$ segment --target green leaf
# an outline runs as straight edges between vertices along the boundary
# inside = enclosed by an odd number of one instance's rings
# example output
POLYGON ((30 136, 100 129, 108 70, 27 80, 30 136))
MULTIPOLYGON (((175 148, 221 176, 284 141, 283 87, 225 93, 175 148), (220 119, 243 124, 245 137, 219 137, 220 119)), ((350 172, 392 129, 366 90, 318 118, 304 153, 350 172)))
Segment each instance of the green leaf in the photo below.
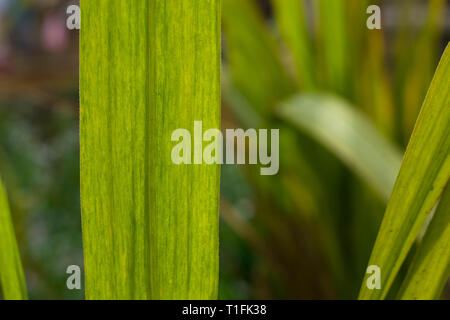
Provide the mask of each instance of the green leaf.
POLYGON ((270 115, 272 109, 280 99, 284 99, 293 92, 294 88, 292 81, 287 75, 280 58, 276 42, 265 26, 265 21, 254 0, 222 0, 223 28, 225 37, 226 59, 229 65, 233 84, 256 111, 265 119, 270 115))
POLYGON ((419 233, 428 215, 435 205, 448 181, 450 173, 450 159, 449 155, 450 145, 450 84, 448 80, 450 75, 450 46, 447 46, 424 103, 404 158, 401 169, 385 214, 370 260, 369 265, 375 265, 381 268, 382 286, 380 290, 369 290, 366 284, 368 273, 364 279, 360 293, 360 299, 381 299, 385 298, 400 268, 419 233))
POLYGON ((277 112, 280 117, 313 137, 323 144, 352 169, 377 192, 379 196, 387 201, 391 193, 401 162, 401 153, 377 131, 375 127, 364 115, 340 98, 324 94, 300 94, 281 104, 277 112))
POLYGON ((81 106, 80 110, 81 190, 84 255, 85 259, 86 295, 87 299, 217 299, 218 281, 218 222, 220 165, 175 165, 171 159, 171 150, 177 143, 171 141, 172 132, 180 127, 192 131, 195 120, 203 120, 203 129, 220 128, 220 0, 197 0, 177 2, 166 0, 139 0, 133 1, 81 0, 83 26, 81 30, 80 73, 81 106))
POLYGON ((441 27, 445 16, 447 0, 428 0, 426 6, 427 18, 418 38, 411 39, 409 45, 400 57, 399 65, 404 65, 404 72, 403 87, 399 93, 402 99, 402 115, 403 129, 406 137, 410 136, 422 103, 426 94, 431 81, 438 61, 441 48, 441 41, 443 32, 445 28, 441 27))
POLYGON ((27 291, 18 247, 15 235, 6 193, 0 179, 0 285, 4 298, 8 300, 22 300, 27 299, 27 291))
POLYGON ((301 87, 310 90, 316 88, 315 69, 315 65, 312 48, 312 42, 309 34, 305 17, 304 1, 294 0, 272 0, 273 5, 277 22, 283 38, 286 43, 291 50, 297 67, 297 73, 301 87))
POLYGON ((319 51, 323 56, 323 63, 325 68, 326 78, 326 83, 328 88, 341 95, 347 95, 349 92, 349 66, 350 64, 348 59, 349 55, 349 40, 347 26, 347 10, 348 0, 319 0, 314 3, 318 6, 319 18, 319 38, 320 40, 319 51))
POLYGON ((413 261, 410 267, 399 296, 402 299, 412 300, 439 299, 441 295, 443 288, 450 275, 450 186, 447 187, 442 197, 439 205, 422 241, 413 261))

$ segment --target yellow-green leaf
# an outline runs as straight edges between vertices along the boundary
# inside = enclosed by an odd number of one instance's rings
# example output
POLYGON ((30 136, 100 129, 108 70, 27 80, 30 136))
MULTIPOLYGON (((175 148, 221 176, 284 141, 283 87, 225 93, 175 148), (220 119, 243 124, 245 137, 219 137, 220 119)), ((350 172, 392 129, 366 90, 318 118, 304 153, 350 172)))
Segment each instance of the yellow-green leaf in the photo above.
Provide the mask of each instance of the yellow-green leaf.
POLYGON ((412 300, 439 299, 443 289, 450 275, 450 186, 447 186, 434 216, 418 249, 414 259, 410 267, 399 296, 401 299, 412 300))
POLYGON ((81 0, 83 26, 81 30, 80 69, 80 95, 81 190, 83 234, 86 280, 86 298, 92 299, 217 299, 218 281, 218 218, 220 169, 218 165, 175 165, 171 159, 171 150, 177 144, 171 141, 172 131, 181 128, 193 131, 194 121, 203 121, 203 130, 220 127, 220 0, 193 0, 187 1, 153 0, 117 1, 105 0, 81 0))
POLYGON ((381 268, 381 289, 370 290, 366 284, 369 274, 364 278, 360 294, 360 299, 381 299, 385 298, 400 268, 419 233, 428 215, 435 205, 448 181, 450 173, 450 159, 449 155, 450 143, 450 46, 447 46, 424 103, 407 149, 400 171, 370 258, 369 265, 375 265, 381 268))
POLYGON ((349 67, 350 63, 348 59, 349 57, 349 41, 347 26, 347 10, 348 0, 319 0, 313 3, 317 6, 319 17, 319 55, 322 55, 322 61, 324 65, 326 77, 326 83, 328 88, 341 95, 345 95, 349 93, 349 67))
POLYGON ((0 179, 0 286, 4 299, 11 300, 22 300, 27 299, 27 294, 25 281, 19 252, 12 221, 11 219, 9 206, 5 190, 0 179))

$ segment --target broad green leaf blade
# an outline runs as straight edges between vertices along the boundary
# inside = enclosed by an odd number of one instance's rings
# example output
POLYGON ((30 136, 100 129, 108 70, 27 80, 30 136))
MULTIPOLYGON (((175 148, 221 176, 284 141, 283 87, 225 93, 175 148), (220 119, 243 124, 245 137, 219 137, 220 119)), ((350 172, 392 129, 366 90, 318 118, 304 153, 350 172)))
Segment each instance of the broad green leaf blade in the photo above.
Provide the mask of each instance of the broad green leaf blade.
POLYGON ((218 222, 220 169, 218 165, 175 165, 171 159, 171 150, 178 143, 170 141, 173 131, 182 127, 193 132, 194 121, 203 121, 203 130, 220 127, 220 0, 197 0, 177 2, 166 0, 115 1, 103 0, 92 1, 81 0, 83 26, 81 31, 80 72, 81 105, 80 109, 81 187, 83 234, 86 280, 86 298, 92 299, 217 299, 218 273, 218 222))
POLYGON ((0 179, 0 286, 4 299, 11 300, 22 300, 27 299, 26 285, 19 252, 12 222, 6 193, 0 179))
POLYGON ((401 266, 423 225, 428 215, 435 205, 448 181, 450 173, 450 81, 450 46, 447 46, 425 100, 404 158, 401 169, 390 200, 368 265, 380 266, 382 274, 382 286, 380 290, 369 290, 366 284, 368 273, 363 282, 360 294, 360 299, 381 299, 385 298, 401 266))
POLYGON ((439 299, 441 295, 443 288, 450 275, 450 186, 447 186, 446 190, 443 195, 430 225, 411 265, 401 290, 400 299, 412 300, 439 299))
POLYGON ((292 52, 297 68, 297 75, 299 79, 300 87, 310 90, 316 88, 316 82, 315 73, 316 75, 315 65, 312 48, 312 42, 310 38, 305 17, 306 11, 305 13, 304 2, 301 0, 272 0, 276 18, 280 31, 284 40, 292 52))
POLYGON ((323 144, 352 169, 378 193, 384 200, 388 200, 401 164, 401 153, 379 133, 373 124, 360 112, 338 97, 322 94, 300 94, 281 104, 277 112, 280 117, 313 137, 323 144))

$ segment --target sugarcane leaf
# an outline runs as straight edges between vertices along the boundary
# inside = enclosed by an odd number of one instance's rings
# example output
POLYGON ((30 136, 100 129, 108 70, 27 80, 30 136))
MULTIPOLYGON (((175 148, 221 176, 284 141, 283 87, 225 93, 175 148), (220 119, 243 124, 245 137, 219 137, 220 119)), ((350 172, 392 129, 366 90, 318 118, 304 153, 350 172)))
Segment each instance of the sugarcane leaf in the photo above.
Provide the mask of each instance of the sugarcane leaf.
POLYGON ((428 92, 406 152, 400 171, 370 258, 369 265, 375 265, 381 268, 382 276, 381 290, 370 290, 366 284, 369 273, 364 279, 360 293, 360 299, 381 299, 385 298, 400 268, 419 233, 428 215, 435 205, 448 181, 450 173, 450 84, 448 80, 450 75, 450 46, 447 46, 428 92))
POLYGON ((220 127, 220 0, 169 1, 159 0, 115 1, 113 6, 109 0, 81 0, 83 26, 81 30, 80 71, 80 104, 81 187, 83 238, 87 299, 217 299, 218 281, 218 253, 219 165, 175 165, 171 159, 171 150, 178 143, 170 141, 173 131, 180 128, 192 130, 196 120, 202 121, 204 130, 220 127))
POLYGON ((24 275, 22 267, 20 255, 16 239, 5 189, 4 188, 0 179, 0 287, 2 290, 3 298, 9 300, 22 300, 27 299, 27 292, 24 275))
POLYGON ((450 186, 447 186, 441 199, 438 207, 422 241, 417 251, 414 259, 410 267, 402 288, 399 295, 400 299, 412 300, 439 299, 444 286, 450 275, 450 186))
POLYGON ((324 145, 373 188, 382 199, 388 200, 396 178, 401 162, 401 152, 380 134, 370 120, 344 100, 335 96, 326 94, 299 94, 281 104, 277 110, 277 114, 284 120, 305 133, 310 135, 324 145))

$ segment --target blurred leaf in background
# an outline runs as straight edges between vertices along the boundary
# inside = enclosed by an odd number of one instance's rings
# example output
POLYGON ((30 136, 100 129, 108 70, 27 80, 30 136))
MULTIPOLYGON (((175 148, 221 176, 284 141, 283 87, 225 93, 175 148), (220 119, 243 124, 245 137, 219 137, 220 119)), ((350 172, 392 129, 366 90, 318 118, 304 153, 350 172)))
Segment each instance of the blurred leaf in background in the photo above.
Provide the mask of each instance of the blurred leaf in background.
MULTIPOLYGON (((375 237, 399 169, 405 146, 439 58, 446 43, 443 39, 445 6, 442 0, 422 1, 374 1, 382 7, 383 29, 370 31, 366 27, 368 1, 333 1, 271 0, 275 14, 260 9, 261 1, 247 0, 243 1, 223 0, 223 15, 225 40, 224 65, 224 107, 231 112, 229 126, 234 127, 253 125, 282 128, 280 174, 274 178, 256 178, 250 167, 244 171, 256 193, 254 217, 245 220, 246 230, 253 230, 261 241, 258 245, 271 251, 268 234, 257 228, 260 224, 271 223, 273 237, 279 241, 287 237, 287 232, 281 234, 272 229, 285 228, 284 223, 295 225, 302 237, 287 240, 275 250, 282 252, 287 241, 299 248, 291 258, 297 266, 308 266, 315 268, 318 261, 327 267, 325 273, 297 272, 299 287, 295 297, 302 297, 304 289, 311 298, 310 279, 314 283, 326 283, 332 287, 321 287, 319 296, 327 298, 356 298, 375 237), (424 64, 411 57, 425 56, 424 64), (419 19, 415 19, 416 12, 424 12, 419 19), (417 49, 417 39, 421 39, 417 49)), ((291 273, 288 262, 278 259, 280 270, 279 279, 282 286, 289 286, 280 274, 291 273)), ((234 220, 230 225, 239 234, 242 230, 234 220)), ((225 199, 228 191, 223 190, 225 199)), ((270 261, 277 259, 269 256, 270 261)))

